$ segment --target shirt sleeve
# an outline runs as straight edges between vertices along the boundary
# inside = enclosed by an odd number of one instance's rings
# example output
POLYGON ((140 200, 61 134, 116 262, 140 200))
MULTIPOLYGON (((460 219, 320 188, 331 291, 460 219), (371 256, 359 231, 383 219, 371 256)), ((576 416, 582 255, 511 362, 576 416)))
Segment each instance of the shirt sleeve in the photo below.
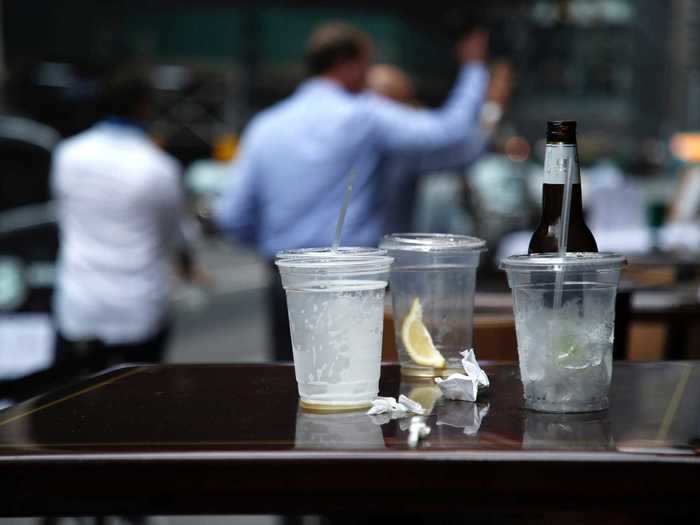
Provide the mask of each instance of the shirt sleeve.
POLYGON ((378 96, 368 95, 368 118, 372 119, 377 140, 384 149, 393 152, 427 152, 463 143, 478 126, 478 120, 488 84, 488 72, 482 64, 463 66, 455 85, 444 105, 436 110, 415 109, 378 96))
POLYGON ((213 219, 218 227, 225 235, 245 244, 254 244, 257 239, 258 197, 256 187, 256 176, 252 159, 253 153, 250 142, 243 139, 239 157, 232 163, 228 182, 222 193, 213 205, 213 219))
POLYGON ((420 153, 415 156, 412 173, 420 174, 440 170, 461 168, 473 162, 483 154, 487 148, 490 138, 490 134, 476 127, 464 141, 444 147, 420 153))

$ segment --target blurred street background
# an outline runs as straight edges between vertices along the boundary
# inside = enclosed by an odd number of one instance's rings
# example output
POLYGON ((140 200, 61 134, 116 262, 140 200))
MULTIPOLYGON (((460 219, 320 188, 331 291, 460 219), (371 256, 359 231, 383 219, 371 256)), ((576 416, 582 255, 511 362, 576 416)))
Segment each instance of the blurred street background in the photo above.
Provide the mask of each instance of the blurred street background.
MULTIPOLYGON (((696 47, 700 20, 700 3, 695 0, 568 0, 470 2, 468 8, 436 4, 412 8, 389 2, 336 2, 332 8, 313 2, 248 4, 231 1, 142 1, 2 2, 0 74, 4 80, 3 101, 7 115, 20 115, 54 129, 59 137, 68 137, 96 122, 97 79, 119 60, 135 56, 153 65, 158 110, 150 131, 155 140, 182 163, 191 214, 201 216, 224 183, 243 127, 257 111, 290 94, 303 77, 304 42, 312 29, 323 20, 346 20, 367 31, 376 42, 377 61, 400 65, 413 79, 420 102, 432 106, 444 97, 456 72, 449 48, 460 23, 476 14, 491 30, 491 59, 505 61, 513 68, 513 96, 486 155, 463 172, 427 177, 419 196, 415 228, 478 235, 489 242, 489 259, 482 266, 480 287, 502 289, 505 281, 494 269, 496 256, 520 250, 522 242, 507 235, 523 230, 526 237, 537 219, 545 120, 561 117, 579 120, 579 148, 584 174, 584 201, 599 188, 613 189, 630 201, 616 218, 610 209, 587 207, 592 229, 599 230, 620 221, 645 227, 656 209, 662 221, 669 214, 682 172, 695 160, 691 133, 700 123, 700 64, 696 47), (469 189, 463 196, 464 179, 469 189)), ((263 290, 268 280, 267 268, 252 253, 217 236, 200 234, 197 246, 202 265, 213 281, 207 288, 179 284, 174 292, 175 330, 168 361, 243 361, 269 358, 263 290)), ((6 314, 48 311, 57 243, 55 225, 44 205, 48 200, 46 170, 37 167, 31 177, 13 176, 9 157, 0 179, 0 306, 6 314)), ((647 251, 653 247, 644 240, 630 250, 647 251)), ((680 235, 695 250, 698 238, 680 235)), ((51 148, 51 136, 35 148, 51 148)))

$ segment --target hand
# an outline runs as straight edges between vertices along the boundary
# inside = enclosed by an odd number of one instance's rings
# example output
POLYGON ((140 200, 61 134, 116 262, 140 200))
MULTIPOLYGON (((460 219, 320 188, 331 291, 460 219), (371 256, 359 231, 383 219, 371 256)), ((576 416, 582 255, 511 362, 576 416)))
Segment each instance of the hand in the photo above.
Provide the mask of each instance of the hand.
POLYGON ((501 107, 505 107, 511 95, 513 87, 513 73, 511 64, 505 61, 501 61, 493 64, 491 68, 490 76, 490 80, 486 100, 498 103, 501 107))
POLYGON ((215 284, 215 280, 211 274, 195 263, 193 263, 188 269, 184 269, 181 265, 176 265, 175 272, 177 276, 181 281, 205 288, 213 288, 215 284))
POLYGON ((210 287, 214 285, 214 280, 211 275, 201 268, 196 262, 190 249, 184 247, 179 250, 175 263, 175 272, 178 278, 199 286, 210 287))
POLYGON ((488 45, 489 35, 487 31, 482 29, 476 29, 467 34, 458 42, 457 47, 458 58, 462 64, 474 62, 484 62, 488 51, 488 45))

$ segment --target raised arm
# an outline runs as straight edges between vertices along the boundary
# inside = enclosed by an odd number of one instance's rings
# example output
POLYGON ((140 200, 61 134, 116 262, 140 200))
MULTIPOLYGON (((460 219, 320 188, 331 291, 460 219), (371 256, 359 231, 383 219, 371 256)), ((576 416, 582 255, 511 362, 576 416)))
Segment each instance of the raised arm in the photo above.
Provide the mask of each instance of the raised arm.
POLYGON ((486 149, 492 134, 476 126, 468 135, 464 141, 441 148, 419 153, 414 156, 413 169, 407 172, 407 174, 419 174, 441 170, 456 169, 466 166, 473 162, 482 155, 486 149))
POLYGON ((426 152, 448 147, 465 142, 471 133, 478 128, 478 120, 485 96, 488 82, 488 73, 483 62, 485 56, 486 36, 483 32, 475 32, 461 42, 459 47, 461 59, 463 64, 456 83, 445 104, 437 110, 421 110, 408 107, 378 96, 368 95, 368 116, 374 129, 377 141, 384 149, 394 152, 426 152))

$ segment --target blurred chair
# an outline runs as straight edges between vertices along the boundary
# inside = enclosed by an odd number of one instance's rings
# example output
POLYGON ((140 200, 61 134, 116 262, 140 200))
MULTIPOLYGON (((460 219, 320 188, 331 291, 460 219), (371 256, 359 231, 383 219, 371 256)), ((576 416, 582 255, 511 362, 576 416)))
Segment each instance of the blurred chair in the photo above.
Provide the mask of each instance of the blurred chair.
POLYGON ((53 208, 50 202, 50 185, 49 181, 52 150, 60 138, 56 131, 42 124, 22 117, 0 116, 0 255, 13 257, 20 262, 23 277, 30 292, 26 302, 17 306, 17 309, 49 312, 50 290, 53 286, 52 275, 58 249, 58 235, 53 208))
MULTIPOLYGON (((28 292, 27 300, 12 309, 18 311, 49 312, 50 297, 53 286, 53 272, 58 250, 58 233, 52 204, 49 178, 52 151, 60 137, 54 129, 22 117, 0 116, 0 255, 12 257, 19 262, 28 292)), ((0 312, 4 309, 0 303, 0 312)))
POLYGON ((0 290, 0 314, 8 312, 50 312, 51 298, 54 285, 55 266, 58 253, 58 228, 53 215, 53 208, 47 205, 0 213, 0 258, 9 264, 3 265, 5 278, 3 292, 0 290), (14 270, 10 276, 9 267, 10 261, 14 270), (10 296, 9 287, 15 290, 14 296, 10 296), (9 282, 9 279, 20 279, 20 282, 9 282), (20 210, 27 213, 23 215, 20 210))
POLYGON ((49 177, 52 150, 59 138, 58 133, 46 126, 24 118, 0 116, 0 315, 3 321, 3 332, 0 338, 6 345, 10 340, 26 342, 17 351, 22 353, 21 358, 4 363, 0 368, 0 398, 5 395, 14 399, 26 398, 53 384, 45 373, 39 373, 51 362, 53 336, 49 318, 54 282, 55 264, 58 251, 58 230, 51 201, 49 177), (32 380, 19 376, 39 372, 32 380), (28 339, 21 336, 28 331, 33 336, 28 339), (48 330, 52 333, 48 336, 44 333, 48 330))

